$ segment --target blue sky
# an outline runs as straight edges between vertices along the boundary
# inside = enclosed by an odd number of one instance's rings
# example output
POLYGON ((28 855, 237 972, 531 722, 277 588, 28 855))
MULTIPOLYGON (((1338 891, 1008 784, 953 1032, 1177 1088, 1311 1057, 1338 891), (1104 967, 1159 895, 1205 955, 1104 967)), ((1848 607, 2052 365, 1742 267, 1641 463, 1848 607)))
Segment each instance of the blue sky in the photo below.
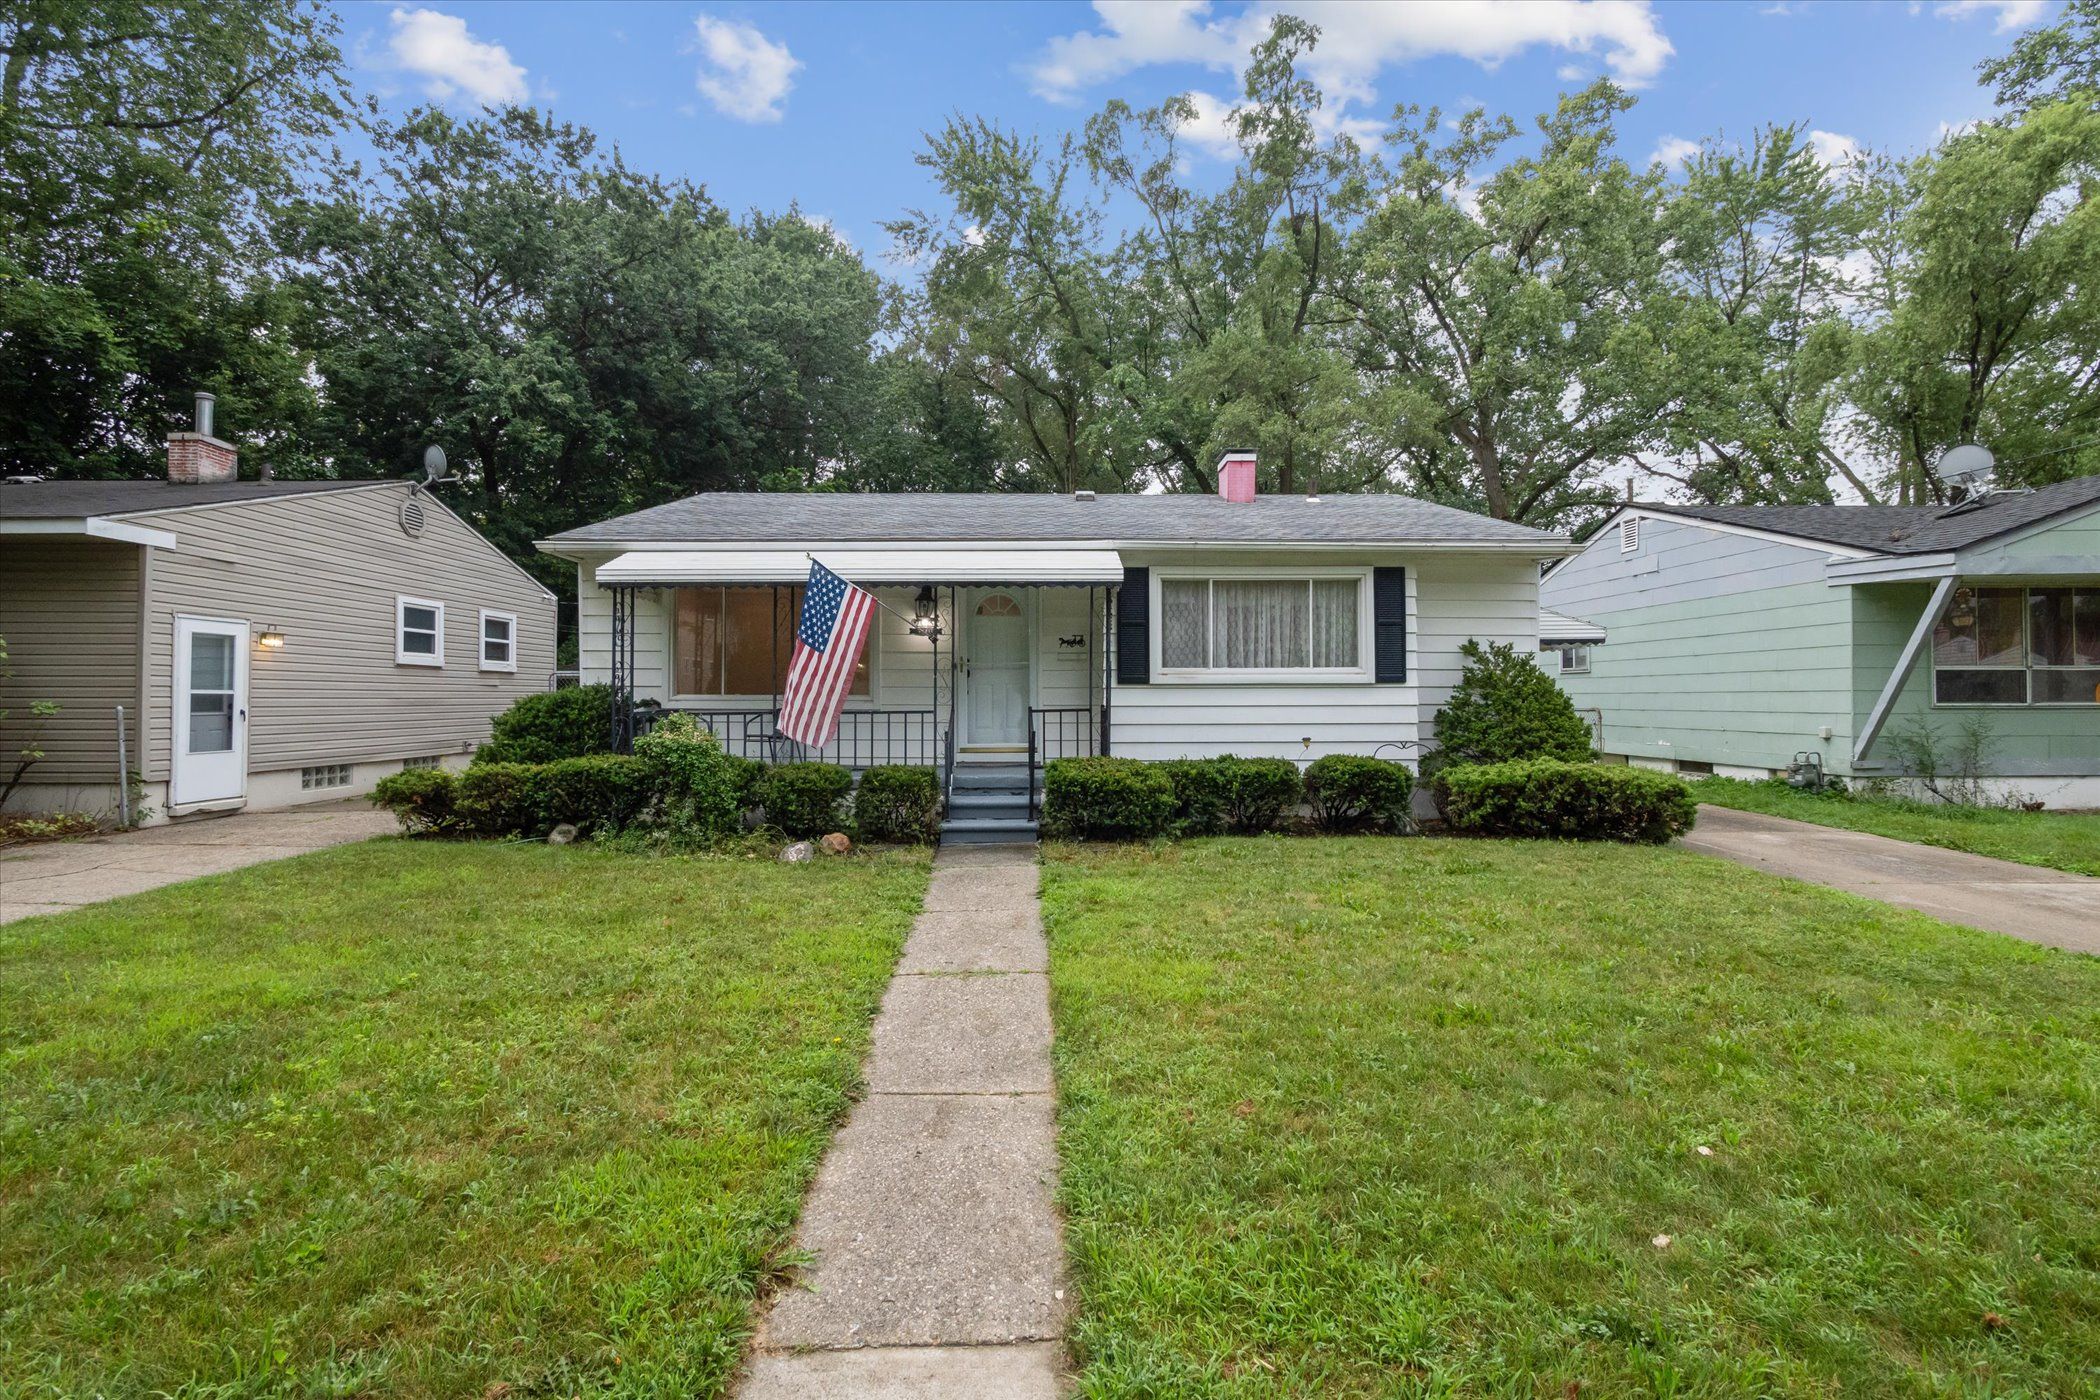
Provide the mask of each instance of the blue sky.
POLYGON ((1639 0, 1529 0, 1522 4, 1300 0, 965 4, 421 2, 341 5, 355 81, 394 109, 430 99, 466 111, 485 101, 528 100, 617 144, 634 166, 698 179, 729 209, 802 207, 872 256, 888 247, 881 221, 936 199, 915 159, 926 133, 959 111, 1053 138, 1116 95, 1140 106, 1185 91, 1229 101, 1238 91, 1232 60, 1277 7, 1307 16, 1327 35, 1313 62, 1336 120, 1370 129, 1399 101, 1508 110, 1527 120, 1564 90, 1603 73, 1631 84, 1640 101, 1621 126, 1626 155, 1639 161, 1716 132, 1742 138, 1767 121, 1806 121, 1834 153, 1849 143, 1909 154, 1991 109, 1973 67, 2057 10, 2056 0, 1767 0, 1643 3, 1639 0))

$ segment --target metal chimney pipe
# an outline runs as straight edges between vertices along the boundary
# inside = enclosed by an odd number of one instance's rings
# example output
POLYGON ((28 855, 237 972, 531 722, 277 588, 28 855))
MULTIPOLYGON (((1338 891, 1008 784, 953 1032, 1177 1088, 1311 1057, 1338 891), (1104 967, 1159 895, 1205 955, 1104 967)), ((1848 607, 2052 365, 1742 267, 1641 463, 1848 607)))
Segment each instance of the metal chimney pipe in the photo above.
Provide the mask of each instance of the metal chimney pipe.
POLYGON ((207 392, 200 391, 195 394, 195 422, 194 431, 200 435, 208 437, 213 436, 213 423, 215 396, 207 392))

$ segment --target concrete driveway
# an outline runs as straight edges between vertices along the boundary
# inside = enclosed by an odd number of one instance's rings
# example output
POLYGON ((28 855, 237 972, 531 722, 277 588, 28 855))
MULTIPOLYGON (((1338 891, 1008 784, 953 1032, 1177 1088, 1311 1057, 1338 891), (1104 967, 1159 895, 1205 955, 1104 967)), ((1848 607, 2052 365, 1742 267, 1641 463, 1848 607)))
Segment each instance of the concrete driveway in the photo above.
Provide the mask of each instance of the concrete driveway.
POLYGON ((1767 815, 1701 805, 1695 830, 1682 840, 1685 848, 1726 858, 1779 875, 1824 885, 1923 912, 1942 920, 2079 952, 2100 953, 2100 879, 1767 815))
POLYGON ((78 840, 36 844, 0 850, 0 923, 37 914, 54 913, 203 876, 396 831, 395 817, 359 799, 270 811, 188 819, 163 826, 78 840))

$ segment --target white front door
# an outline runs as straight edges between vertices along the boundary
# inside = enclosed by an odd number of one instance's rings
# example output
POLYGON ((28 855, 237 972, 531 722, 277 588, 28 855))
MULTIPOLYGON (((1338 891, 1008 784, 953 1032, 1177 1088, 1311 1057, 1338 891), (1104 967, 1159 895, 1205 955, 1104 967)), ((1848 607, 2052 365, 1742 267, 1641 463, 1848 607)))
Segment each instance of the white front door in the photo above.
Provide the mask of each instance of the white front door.
POLYGON ((1003 591, 973 593, 966 628, 965 687, 967 710, 966 743, 975 746, 1025 746, 1027 742, 1027 715, 1030 676, 1028 619, 1019 596, 1003 591))
POLYGON ((174 663, 174 716, 170 806, 179 806, 239 800, 246 795, 246 725, 249 629, 247 622, 177 618, 174 663))

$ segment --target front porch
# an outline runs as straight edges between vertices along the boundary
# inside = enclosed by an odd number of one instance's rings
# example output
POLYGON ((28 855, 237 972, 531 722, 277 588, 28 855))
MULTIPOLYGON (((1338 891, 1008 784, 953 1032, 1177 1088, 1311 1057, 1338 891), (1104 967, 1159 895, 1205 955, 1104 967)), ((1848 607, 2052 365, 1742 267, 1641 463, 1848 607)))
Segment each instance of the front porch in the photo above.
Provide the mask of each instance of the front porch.
POLYGON ((784 680, 808 557, 707 556, 704 564, 665 556, 614 559, 596 572, 610 628, 605 673, 613 686, 613 744, 623 752, 665 712, 691 713, 734 754, 770 763, 824 762, 859 771, 884 764, 929 767, 939 774, 947 816, 944 840, 1033 839, 1047 761, 1110 752, 1113 732, 1109 647, 1119 565, 1111 553, 1075 563, 1082 551, 1048 551, 1050 568, 1081 576, 1041 581, 1045 563, 954 559, 967 551, 942 551, 944 567, 899 580, 900 553, 873 564, 828 552, 817 557, 852 581, 854 564, 881 605, 833 741, 819 748, 796 743, 778 732, 784 680))

